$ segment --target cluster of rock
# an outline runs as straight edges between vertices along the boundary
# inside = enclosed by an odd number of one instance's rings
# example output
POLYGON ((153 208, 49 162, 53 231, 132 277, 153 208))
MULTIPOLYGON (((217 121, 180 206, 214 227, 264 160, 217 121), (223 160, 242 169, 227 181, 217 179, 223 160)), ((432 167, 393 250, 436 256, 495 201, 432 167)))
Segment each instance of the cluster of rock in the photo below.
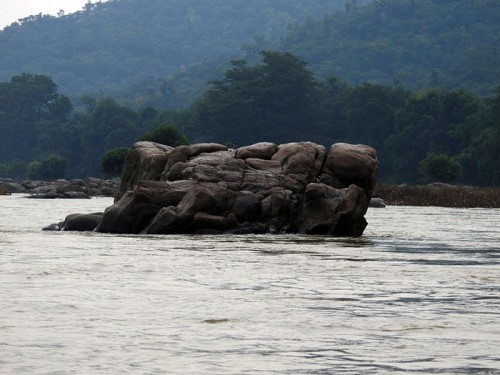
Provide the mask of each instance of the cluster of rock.
POLYGON ((59 198, 66 199, 88 199, 92 196, 114 196, 118 188, 118 184, 111 180, 105 180, 92 177, 85 179, 75 179, 69 180, 61 179, 54 181, 36 181, 32 180, 16 181, 12 179, 0 179, 0 190, 8 194, 20 193, 23 194, 29 194, 28 198, 53 199, 59 198))
POLYGON ((286 144, 260 143, 232 150, 221 144, 196 144, 174 148, 151 142, 138 142, 131 147, 126 158, 120 186, 113 205, 102 214, 70 215, 58 227, 64 230, 79 230, 79 221, 84 229, 112 233, 174 234, 195 233, 233 233, 237 234, 256 233, 293 233, 344 236, 361 236, 367 224, 364 217, 375 186, 379 166, 374 149, 368 146, 336 143, 327 151, 324 146, 309 142, 290 143, 286 144))

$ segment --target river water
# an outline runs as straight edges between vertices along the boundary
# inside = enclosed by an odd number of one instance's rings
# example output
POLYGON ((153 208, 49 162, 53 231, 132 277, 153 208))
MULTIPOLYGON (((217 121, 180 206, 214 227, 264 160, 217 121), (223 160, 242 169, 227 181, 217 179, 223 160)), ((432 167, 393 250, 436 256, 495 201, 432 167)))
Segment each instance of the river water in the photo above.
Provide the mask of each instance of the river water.
POLYGON ((401 207, 368 210, 367 219, 369 224, 363 237, 357 239, 296 236, 137 236, 40 231, 43 226, 63 219, 67 214, 101 211, 113 202, 108 197, 85 200, 32 200, 20 195, 0 196, 0 374, 386 374, 500 374, 500 209, 460 209, 401 207))

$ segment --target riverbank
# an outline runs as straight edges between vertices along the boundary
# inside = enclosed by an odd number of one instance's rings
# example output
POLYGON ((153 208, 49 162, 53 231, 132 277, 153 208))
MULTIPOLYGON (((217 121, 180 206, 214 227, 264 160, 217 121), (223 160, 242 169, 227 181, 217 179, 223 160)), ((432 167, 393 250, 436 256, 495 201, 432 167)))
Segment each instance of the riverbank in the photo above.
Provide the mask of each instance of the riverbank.
POLYGON ((476 187, 451 185, 438 183, 426 185, 394 185, 379 183, 374 192, 374 197, 382 198, 387 205, 408 206, 433 206, 444 207, 467 208, 500 208, 500 187, 476 187))

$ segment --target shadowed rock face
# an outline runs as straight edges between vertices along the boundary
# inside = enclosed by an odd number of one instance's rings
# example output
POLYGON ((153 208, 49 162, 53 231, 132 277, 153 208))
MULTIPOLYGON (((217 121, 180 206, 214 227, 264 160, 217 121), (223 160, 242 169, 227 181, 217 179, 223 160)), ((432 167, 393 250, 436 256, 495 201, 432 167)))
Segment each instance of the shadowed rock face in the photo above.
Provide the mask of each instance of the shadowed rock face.
POLYGON ((308 142, 291 143, 279 145, 272 143, 259 143, 234 150, 219 144, 198 144, 174 148, 150 142, 138 142, 131 147, 126 159, 120 187, 113 206, 107 208, 95 230, 100 232, 162 234, 193 233, 293 233, 347 236, 361 236, 367 224, 364 217, 375 185, 379 166, 374 149, 366 145, 335 144, 327 151, 323 146, 308 142))

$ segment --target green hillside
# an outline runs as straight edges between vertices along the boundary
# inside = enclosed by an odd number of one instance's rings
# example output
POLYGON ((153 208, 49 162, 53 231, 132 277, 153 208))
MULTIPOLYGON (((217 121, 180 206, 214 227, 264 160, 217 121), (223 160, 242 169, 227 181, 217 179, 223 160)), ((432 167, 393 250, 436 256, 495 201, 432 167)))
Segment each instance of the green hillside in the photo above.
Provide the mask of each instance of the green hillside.
MULTIPOLYGON (((252 44, 245 49, 244 57, 250 61, 258 61, 258 51, 270 49, 290 52, 309 63, 309 68, 319 78, 338 77, 355 86, 367 82, 419 90, 431 87, 450 89, 464 88, 481 97, 491 96, 500 80, 500 2, 493 0, 381 0, 365 3, 349 0, 337 11, 323 17, 295 23, 288 29, 288 33, 276 43, 256 38, 252 44)), ((120 101, 136 107, 146 104, 166 108, 185 108, 205 90, 207 81, 221 78, 224 69, 229 68, 218 59, 197 64, 183 71, 178 71, 172 76, 144 80, 139 84, 113 93, 120 101)))
POLYGON ((78 177, 109 173, 98 169, 103 155, 118 156, 137 139, 158 139, 171 145, 184 142, 216 142, 242 145, 262 141, 286 142, 308 140, 327 145, 337 142, 363 143, 375 146, 381 165, 380 180, 393 183, 456 182, 477 185, 500 185, 500 64, 498 50, 500 43, 500 3, 496 0, 377 0, 370 3, 353 0, 324 1, 288 0, 184 0, 119 0, 87 6, 82 12, 61 17, 35 16, 0 31, 0 176, 37 178, 78 177), (320 17, 328 9, 339 11, 320 17))
POLYGON ((350 12, 332 14, 319 21, 311 20, 294 28, 280 45, 280 49, 294 53, 310 63, 310 68, 321 77, 338 76, 353 84, 367 82, 398 85, 419 89, 427 87, 438 86, 448 89, 462 87, 482 96, 490 96, 500 81, 500 2, 496 0, 377 0, 369 6, 353 8, 350 12))
POLYGON ((75 97, 84 93, 93 95, 106 94, 130 87, 144 80, 167 77, 176 72, 182 72, 193 65, 211 61, 226 61, 229 57, 242 55, 243 45, 252 46, 257 42, 264 43, 275 41, 285 33, 289 24, 304 20, 308 17, 320 17, 324 14, 344 6, 344 0, 209 0, 114 0, 103 3, 88 3, 81 12, 55 17, 42 14, 25 18, 0 31, 0 81, 9 80, 14 74, 27 73, 48 75, 54 79, 62 93, 75 97))

